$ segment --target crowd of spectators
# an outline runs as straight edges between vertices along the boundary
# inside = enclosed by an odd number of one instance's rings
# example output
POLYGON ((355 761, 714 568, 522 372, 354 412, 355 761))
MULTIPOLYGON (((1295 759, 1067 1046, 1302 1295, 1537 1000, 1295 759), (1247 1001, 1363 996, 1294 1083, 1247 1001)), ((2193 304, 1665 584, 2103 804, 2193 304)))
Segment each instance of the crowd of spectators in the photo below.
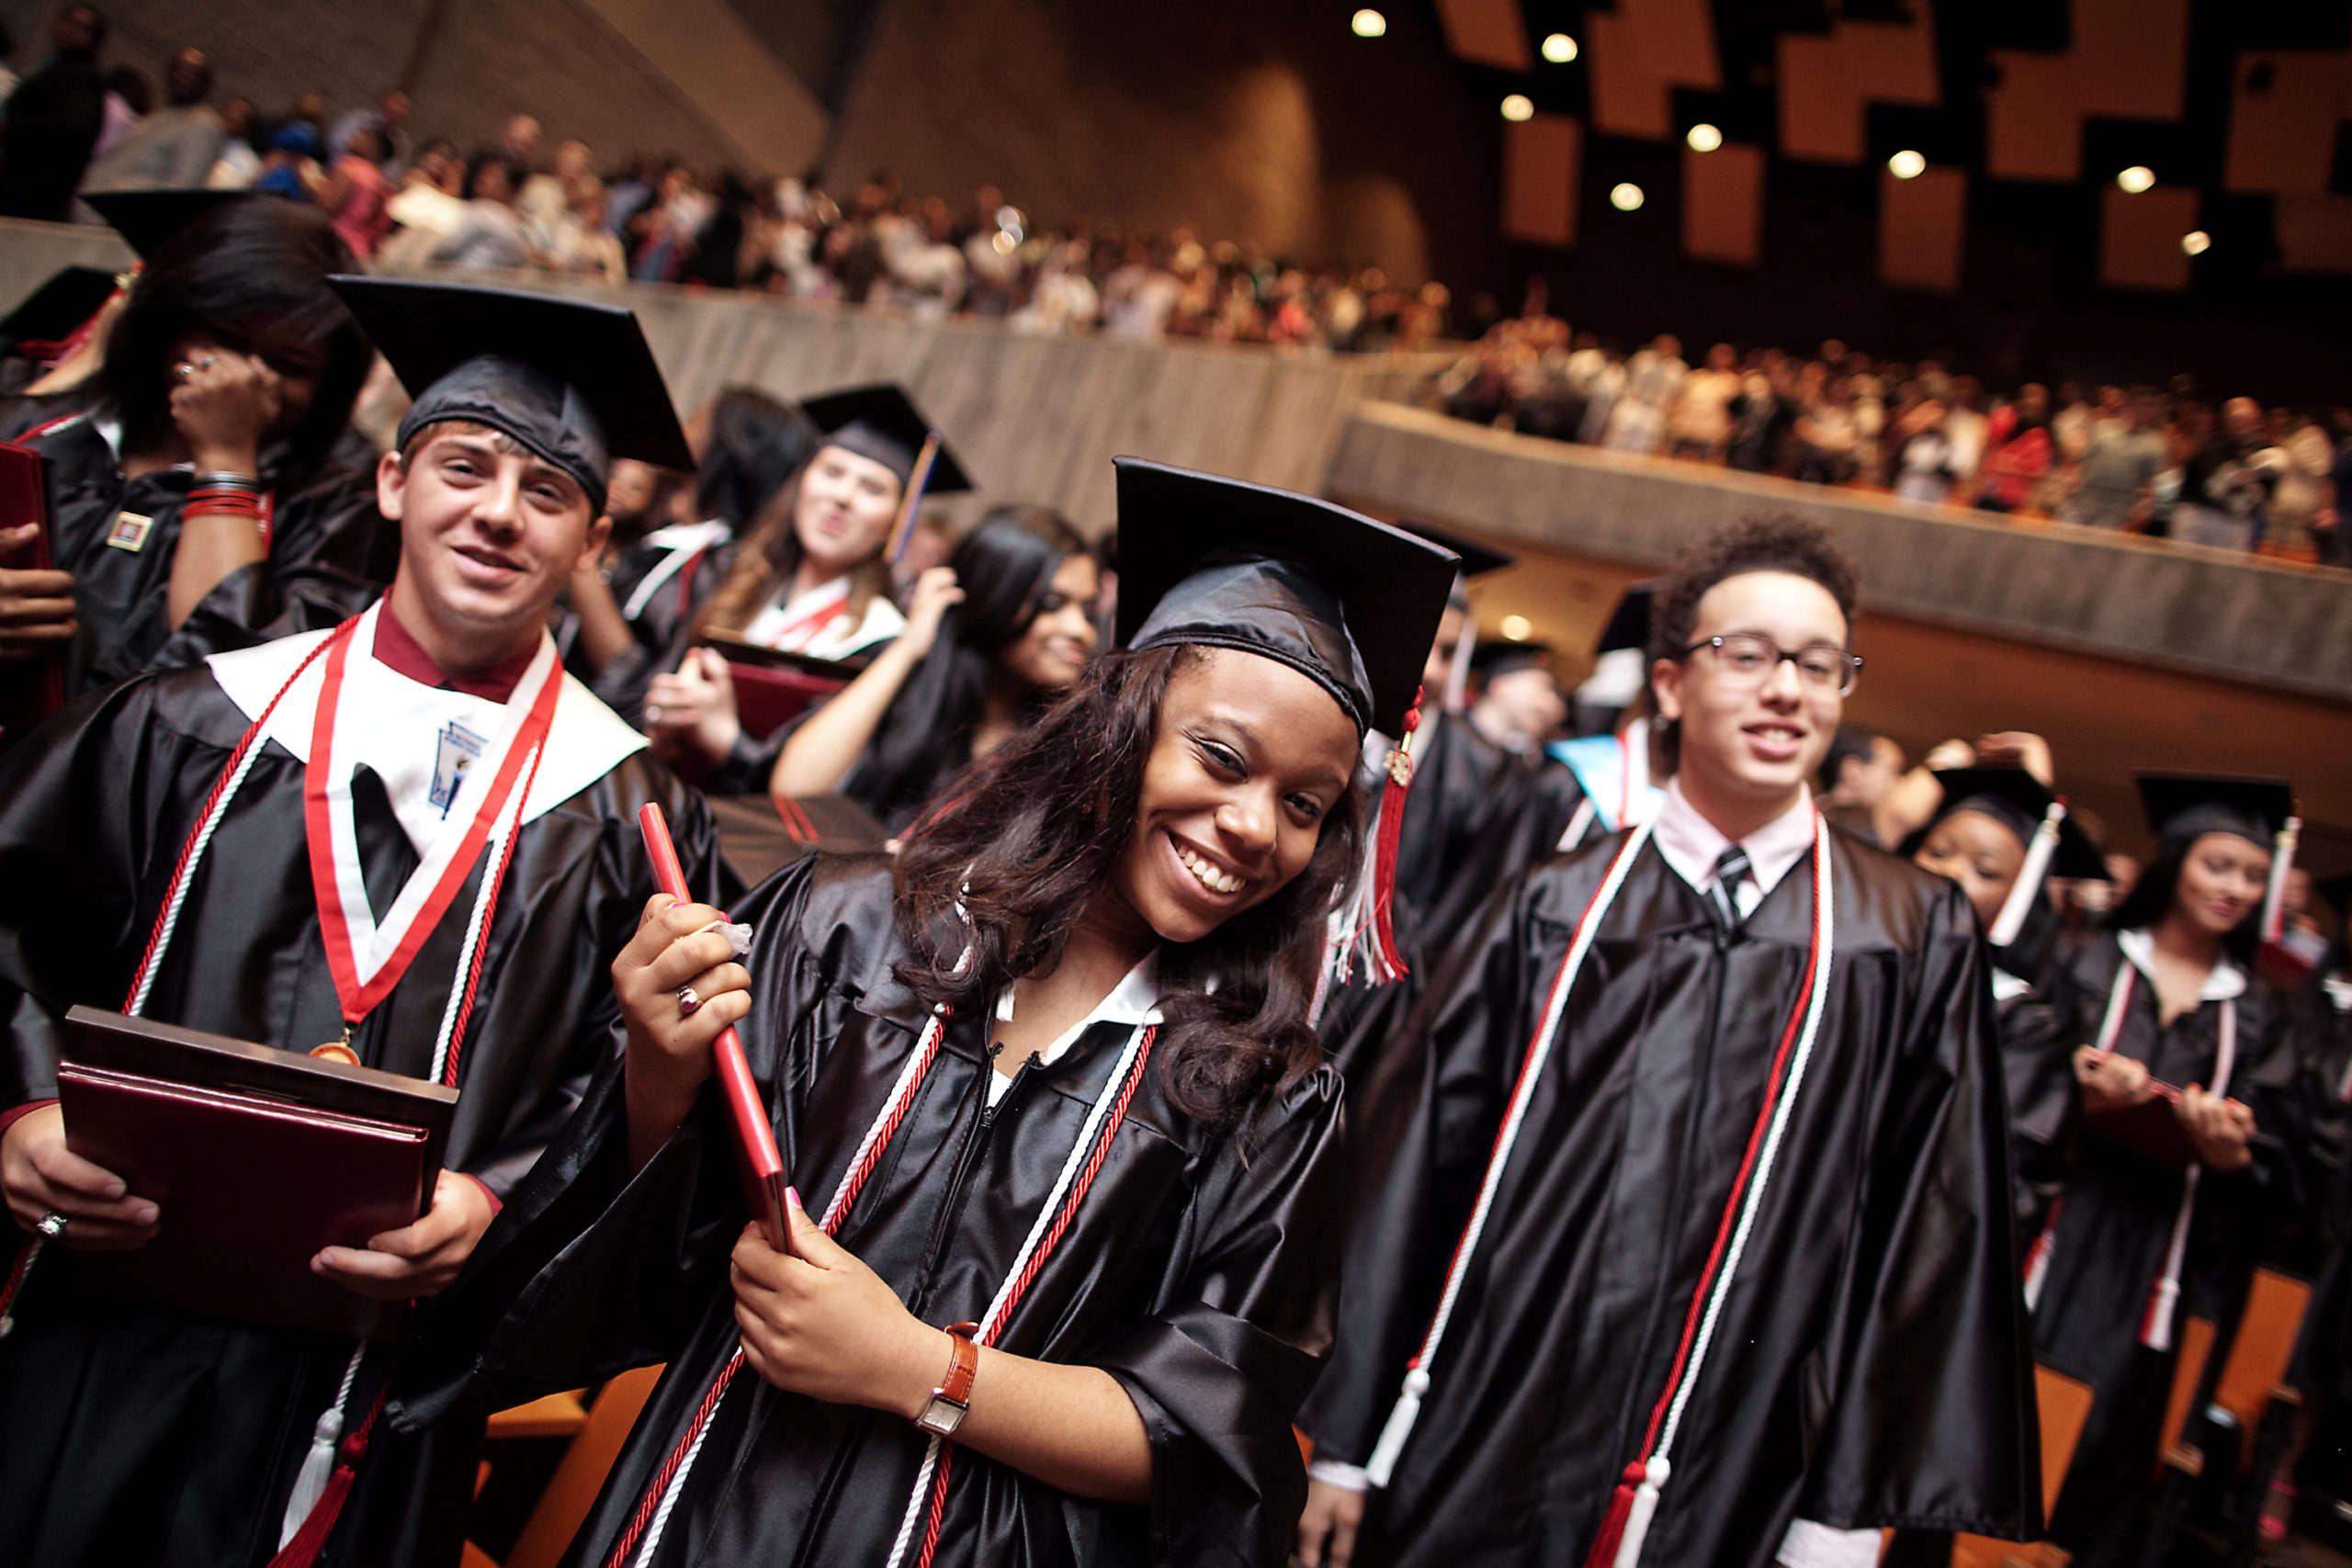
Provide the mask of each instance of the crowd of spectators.
POLYGON ((1152 233, 1109 222, 1042 225, 988 186, 960 210, 940 197, 913 197, 887 172, 837 196, 814 178, 757 179, 642 155, 608 167, 577 140, 545 148, 536 118, 513 115, 496 144, 464 154, 447 138, 413 139, 410 99, 399 91, 334 118, 315 94, 268 115, 243 97, 214 104, 211 68, 201 50, 183 49, 164 62, 162 103, 135 67, 100 67, 107 22, 94 6, 72 3, 60 14, 51 53, 21 83, 0 75, 0 215, 96 220, 76 193, 195 186, 260 188, 324 207, 356 254, 389 266, 439 265, 548 270, 605 277, 763 290, 814 301, 894 307, 916 315, 1001 318, 1021 331, 1280 344, 1357 352, 1421 344, 1443 336, 1450 299, 1442 284, 1393 288, 1378 268, 1300 265, 1184 228, 1152 233))
POLYGON ((1693 366, 1677 338, 1661 334, 1627 355, 1544 310, 1540 300, 1527 314, 1498 322, 1439 379, 1438 394, 1448 414, 1530 434, 1711 463, 1811 482, 1877 489, 1910 500, 2072 522, 2289 558, 2352 565, 2352 540, 2338 522, 2338 496, 2352 502, 2352 409, 2267 409, 2249 397, 2231 397, 2215 408, 2185 376, 2165 388, 2025 384, 2001 393, 1939 361, 1883 362, 1833 339, 1810 356, 1717 343, 1693 366))

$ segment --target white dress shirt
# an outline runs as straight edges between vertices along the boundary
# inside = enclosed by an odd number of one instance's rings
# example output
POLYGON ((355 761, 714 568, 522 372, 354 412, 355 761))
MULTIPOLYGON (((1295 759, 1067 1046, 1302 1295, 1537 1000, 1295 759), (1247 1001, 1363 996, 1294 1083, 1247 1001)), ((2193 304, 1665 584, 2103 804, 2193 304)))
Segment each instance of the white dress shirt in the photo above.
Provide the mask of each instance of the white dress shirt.
MULTIPOLYGON (((1669 781, 1653 829, 1653 843, 1671 869, 1695 891, 1713 904, 1716 886, 1715 863, 1732 842, 1687 801, 1677 779, 1669 781)), ((1738 841, 1750 861, 1750 874, 1736 891, 1736 910, 1746 919, 1779 883, 1810 852, 1815 838, 1811 792, 1801 786, 1798 800, 1787 812, 1738 841)))

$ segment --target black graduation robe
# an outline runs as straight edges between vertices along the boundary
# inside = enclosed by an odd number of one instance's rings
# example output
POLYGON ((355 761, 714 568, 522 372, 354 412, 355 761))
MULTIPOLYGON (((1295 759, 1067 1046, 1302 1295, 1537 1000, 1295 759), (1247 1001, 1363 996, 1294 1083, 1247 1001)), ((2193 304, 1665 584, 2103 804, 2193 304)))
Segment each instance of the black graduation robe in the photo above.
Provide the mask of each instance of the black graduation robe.
MULTIPOLYGON (((1150 1438, 1155 1470, 1149 1506, 1101 1504, 1065 1495, 965 1450, 955 1454, 938 1564, 1283 1563, 1306 1492, 1291 1422, 1328 1345, 1339 1209, 1338 1084, 1328 1067, 1309 1074, 1240 1134, 1195 1122, 1168 1103, 1156 1066, 1142 1083, 1095 1185, 998 1343, 1014 1354, 1104 1368, 1133 1398, 1150 1438)), ((600 1565, 738 1341, 727 1261, 746 1218, 714 1095, 634 1179, 628 1174, 622 1073, 607 1063, 570 1130, 498 1221, 499 1248, 455 1289, 405 1371, 394 1415, 406 1425, 429 1420, 473 1388, 497 1389, 496 1403, 663 1360, 666 1371, 567 1561, 600 1565)), ((1052 1066, 1026 1065, 992 1112, 983 1109, 990 1066, 984 1020, 957 1018, 886 1158, 838 1234, 927 1323, 981 1318, 1125 1044, 1127 1026, 1098 1021, 1052 1066)), ((915 1044, 927 1011, 898 981, 888 858, 817 855, 787 867, 733 912, 758 928, 750 965, 755 1010, 741 1030, 792 1179, 820 1214, 915 1044)), ((888 1558, 926 1441, 898 1416, 780 1393, 746 1371, 720 1404, 660 1548, 658 1562, 881 1563, 888 1558)))
MULTIPOLYGON (((198 1317, 84 1296, 67 1248, 50 1246, 31 1273, 0 1359, 0 1554, 28 1568, 165 1563, 254 1568, 272 1556, 294 1477, 352 1351, 352 1341, 198 1317)), ((53 1097, 62 1015, 74 1002, 119 1010, 182 846, 249 719, 205 668, 140 678, 71 704, 0 761, 0 1108, 53 1097)), ((654 887, 633 813, 643 801, 662 803, 695 886, 712 889, 718 863, 708 811, 641 750, 522 829, 490 929, 446 1161, 503 1197, 518 1183, 577 1104, 597 1062, 615 1051, 608 967, 654 887)), ((290 1049, 337 1038, 343 1030, 307 861, 300 761, 267 740, 206 853, 145 1014, 290 1049)), ((377 1432, 324 1562, 455 1564, 473 1482, 481 1411, 469 1409, 430 1434, 377 1432)), ((425 1076, 485 853, 401 983, 358 1027, 350 1043, 369 1066, 425 1076)), ((355 812, 372 903, 386 908, 417 860, 375 774, 361 774, 355 812)), ((393 1357, 379 1348, 360 1371, 346 1431, 381 1386, 393 1357)))
POLYGON ((646 694, 655 674, 677 670, 689 643, 688 632, 695 615, 724 581, 735 555, 733 540, 681 550, 650 536, 620 551, 607 575, 614 599, 625 609, 651 572, 668 566, 668 573, 628 620, 634 640, 598 669, 588 671, 575 655, 571 666, 595 694, 633 725, 642 726, 646 694), (671 567, 672 557, 684 553, 685 559, 671 567))
POLYGON ((48 458, 52 565, 74 575, 80 630, 67 659, 66 693, 74 696, 148 669, 192 667, 210 654, 338 624, 388 586, 398 560, 399 528, 377 514, 373 472, 329 473, 296 492, 275 497, 269 557, 225 577, 177 629, 167 622, 169 584, 181 513, 194 473, 180 468, 126 480, 85 399, 33 400, 16 428, 43 431, 24 443, 48 458), (150 519, 134 549, 109 541, 124 514, 150 519))
MULTIPOLYGON (((2051 1520, 2050 1538, 2072 1551, 2082 1567, 2130 1562, 2152 1491, 2162 1421, 2177 1357, 2140 1344, 2142 1317, 2163 1266, 2181 1197, 2182 1175, 2086 1131, 2075 1142, 2033 1322, 2036 1355, 2094 1388, 2093 1404, 2051 1520)), ((2301 1206, 2309 1125, 2291 1043, 2274 994, 2254 982, 2236 1002, 2236 1060, 2226 1091, 2254 1110, 2257 1125, 2251 1166, 2237 1173, 2203 1172, 2182 1270, 2174 1339, 2189 1315, 2233 1318, 2253 1269, 2288 1215, 2301 1206)), ((2145 1064, 2154 1077, 2173 1085, 2211 1084, 2222 1003, 2211 999, 2162 1028, 2154 986, 2142 975, 2134 983, 2115 1049, 2145 1064)), ((2086 945, 2074 958, 2071 1045, 2096 1042, 2122 953, 2111 932, 2086 945)))
POLYGON ((2063 1188, 2079 1117, 2079 1100, 2072 1067, 2075 1022, 2070 987, 2060 977, 2053 977, 2054 996, 1997 967, 1991 976, 2011 1131, 2011 1161, 2018 1236, 2021 1252, 2040 1232, 2050 1207, 2063 1188))
POLYGON ((1583 796, 1572 773, 1547 756, 1516 757, 1479 735, 1465 716, 1439 712, 1426 716, 1416 747, 1415 769, 1398 847, 1396 886, 1398 897, 1415 909, 1426 942, 1439 952, 1467 926, 1496 887, 1554 852, 1583 796))
MULTIPOLYGON (((2038 1523, 2037 1446, 2009 1208, 2006 1113, 1981 945, 1958 889, 1833 833, 1838 945, 1820 1036, 1771 1182, 1673 1453, 1674 1471, 1645 1543, 1645 1562, 1765 1568, 1793 1517, 1847 1529, 1895 1525, 2017 1536, 2038 1523)), ((1371 1495, 1359 1563, 1578 1564, 1668 1377, 1681 1325, 1757 1113, 1771 1056, 1803 981, 1811 922, 1811 857, 1788 873, 1729 940, 1652 844, 1641 851, 1597 936, 1431 1372, 1434 1381, 1388 1486, 1371 1495)), ((1497 896, 1407 1024, 1418 1045, 1391 1044, 1362 1105, 1340 1314, 1331 1363, 1301 1420, 1319 1460, 1364 1464, 1426 1330, 1551 981, 1622 834, 1539 865, 1497 896)))

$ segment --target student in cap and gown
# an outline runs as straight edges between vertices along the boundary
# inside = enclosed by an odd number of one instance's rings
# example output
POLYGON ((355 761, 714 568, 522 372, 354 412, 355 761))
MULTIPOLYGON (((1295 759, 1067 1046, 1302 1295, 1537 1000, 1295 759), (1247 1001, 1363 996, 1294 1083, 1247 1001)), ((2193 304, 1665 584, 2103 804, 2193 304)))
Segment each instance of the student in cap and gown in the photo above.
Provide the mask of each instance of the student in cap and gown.
POLYGON ((2304 1201, 2310 1120, 2278 997, 2250 976, 2268 888, 2284 880, 2274 857, 2293 807, 2284 780, 2143 773, 2137 780, 2159 848, 2103 931, 2073 956, 2066 979, 2075 1002, 2070 1027, 2083 1129, 2057 1202, 2029 1253, 2026 1280, 2038 1356, 2091 1385, 2095 1399, 2060 1495, 2049 1535, 2086 1568, 2132 1561, 2143 1528, 2182 1321, 2189 1314, 2231 1317, 2261 1251, 2304 1201), (2138 1106, 2177 1130, 2170 1148, 2150 1142, 2142 1121, 2117 1119, 2138 1106), (2179 1092, 2168 1116, 2155 1103, 2151 1078, 2179 1092))
MULTIPOLYGON (((923 497, 972 489, 968 475, 927 417, 899 387, 886 384, 826 394, 800 405, 823 435, 814 454, 738 547, 720 584, 687 624, 688 643, 718 631, 779 651, 843 662, 843 679, 904 627, 905 619, 891 597, 888 556, 896 528, 920 508, 923 497)), ((752 793, 763 788, 780 743, 774 735, 750 735, 741 723, 727 662, 717 650, 684 649, 673 672, 654 678, 648 692, 643 721, 660 750, 719 793, 752 793)))
POLYGON ((67 661, 66 690, 74 694, 153 667, 185 668, 210 653, 338 622, 388 581, 395 536, 377 517, 369 479, 333 469, 329 453, 345 428, 372 357, 367 341, 325 279, 353 264, 340 238, 317 210, 240 193, 202 193, 211 199, 190 205, 175 191, 107 197, 146 260, 107 340, 105 366, 83 389, 21 405, 6 434, 48 459, 53 599, 79 622, 67 661), (147 223, 159 204, 175 221, 147 223))
POLYGON ((455 1562, 474 1473, 480 1410, 418 1436, 368 1425, 398 1350, 85 1296, 72 1261, 76 1248, 133 1247, 174 1222, 170 1197, 105 1197, 108 1176, 67 1156, 54 1084, 62 1014, 77 1002, 151 1018, 293 1050, 337 1040, 365 1066, 452 1084, 460 1091, 439 1185, 417 1224, 320 1255, 312 1269, 367 1295, 429 1298, 446 1285, 613 1050, 608 955, 631 936, 652 880, 633 816, 648 801, 669 813, 694 886, 716 887, 709 818, 628 727, 560 670, 545 617, 566 577, 598 546, 608 454, 682 462, 683 442, 653 362, 628 312, 539 296, 423 283, 338 277, 336 287, 417 398, 378 475, 382 505, 404 530, 399 577, 384 598, 333 632, 296 636, 128 682, 70 705, 0 761, 1 1179, 19 1243, 37 1231, 53 1237, 21 1280, 0 1354, 0 1532, 18 1564, 261 1564, 312 1514, 342 1433, 365 1446, 328 1554, 337 1562, 455 1562), (175 885, 186 901, 159 926, 175 885))
POLYGON ((1900 1523, 2018 1537, 2039 1523, 2030 1370, 2016 1269, 1998 1051, 1973 914, 1951 885, 1826 829, 1805 786, 1852 682, 1853 568, 1817 529, 1784 518, 1737 525, 1705 540, 1659 592, 1651 678, 1679 770, 1656 818, 1539 865, 1498 893, 1404 1027, 1422 1043, 1388 1048, 1355 1121, 1355 1182, 1333 1356, 1300 1425, 1317 1446, 1300 1557, 1365 1563, 1876 1563, 1880 1527, 1900 1523))
POLYGON ((602 621, 602 649, 591 656, 583 640, 569 663, 609 706, 632 718, 641 714, 653 675, 677 668, 690 646, 687 634, 694 618, 728 574, 737 541, 755 526, 774 500, 786 490, 821 441, 821 434, 799 408, 749 387, 729 388, 686 423, 687 441, 699 458, 693 479, 693 522, 650 521, 655 525, 615 553, 610 566, 573 585, 576 611, 602 621))
POLYGON ((1329 907, 1357 861, 1362 736, 1402 723, 1453 573, 1453 558, 1407 535, 1310 498, 1121 458, 1122 650, 1100 658, 1075 692, 989 760, 966 795, 895 858, 811 856, 755 892, 746 911, 759 931, 744 969, 695 931, 708 911, 660 908, 614 966, 630 1035, 557 1148, 500 1220, 501 1249, 458 1291, 411 1368, 394 1418, 426 1422, 470 1388, 510 1398, 661 1359, 668 1368, 572 1549, 574 1562, 1282 1563, 1305 1486, 1291 1424, 1329 1339, 1340 1187, 1339 1087, 1304 1021, 1329 907), (749 1232, 718 1103, 703 1081, 712 1034, 736 1019, 797 1192, 790 1258, 749 1232), (964 1415, 946 1401, 965 1337, 980 1347, 964 1415))

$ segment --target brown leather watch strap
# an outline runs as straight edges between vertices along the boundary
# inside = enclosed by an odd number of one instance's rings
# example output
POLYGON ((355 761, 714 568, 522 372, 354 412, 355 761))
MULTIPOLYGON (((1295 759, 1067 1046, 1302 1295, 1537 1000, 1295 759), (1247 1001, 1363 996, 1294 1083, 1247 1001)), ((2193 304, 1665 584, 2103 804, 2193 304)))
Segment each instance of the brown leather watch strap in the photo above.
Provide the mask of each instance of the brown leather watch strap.
POLYGON ((973 1337, 979 1331, 978 1323, 962 1322, 946 1326, 945 1331, 951 1337, 951 1360, 946 1379, 934 1392, 934 1396, 967 1407, 978 1364, 978 1351, 973 1337))

